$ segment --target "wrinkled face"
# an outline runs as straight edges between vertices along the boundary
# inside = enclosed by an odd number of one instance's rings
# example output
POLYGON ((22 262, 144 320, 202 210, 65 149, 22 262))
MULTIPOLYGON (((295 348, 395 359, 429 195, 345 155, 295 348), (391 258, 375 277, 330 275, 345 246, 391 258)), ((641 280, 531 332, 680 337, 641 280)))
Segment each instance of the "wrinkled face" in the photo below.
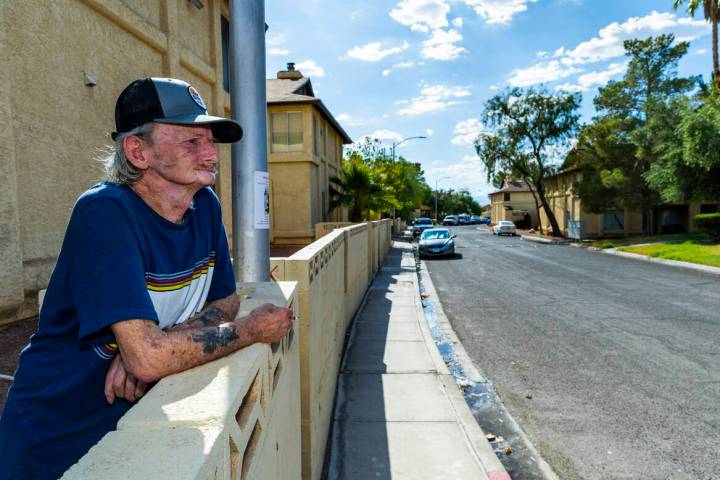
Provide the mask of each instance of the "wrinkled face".
POLYGON ((211 129, 207 126, 193 126, 162 124, 156 124, 152 132, 152 141, 147 144, 148 168, 144 175, 151 175, 157 180, 180 186, 200 188, 214 184, 217 171, 218 158, 218 152, 213 140, 211 129))

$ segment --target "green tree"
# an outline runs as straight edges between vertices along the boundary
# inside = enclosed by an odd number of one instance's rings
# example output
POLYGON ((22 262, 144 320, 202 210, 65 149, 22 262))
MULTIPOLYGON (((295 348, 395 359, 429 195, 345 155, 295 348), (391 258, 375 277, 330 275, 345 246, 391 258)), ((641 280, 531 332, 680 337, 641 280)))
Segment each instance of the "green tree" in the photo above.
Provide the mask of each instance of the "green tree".
POLYGON ((369 218, 371 209, 375 208, 386 200, 385 193, 372 171, 371 167, 360 158, 355 157, 343 162, 341 177, 330 177, 330 210, 342 206, 348 206, 350 222, 359 222, 363 220, 363 216, 365 212, 365 218, 369 218))
POLYGON ((584 171, 583 179, 574 186, 583 200, 584 207, 593 212, 624 208, 643 210, 643 228, 647 233, 650 229, 649 208, 658 202, 658 194, 645 180, 651 167, 658 159, 658 154, 671 134, 673 125, 667 121, 672 113, 672 106, 701 83, 699 77, 677 78, 677 62, 688 52, 688 42, 675 43, 673 34, 642 40, 629 40, 623 43, 627 54, 630 58, 623 80, 610 82, 600 90, 594 102, 598 114, 592 123, 581 128, 577 144, 568 156, 566 166, 577 167, 584 171))
POLYGON ((649 186, 658 192, 662 200, 668 203, 677 203, 715 198, 720 198, 720 102, 715 96, 697 107, 691 98, 680 98, 673 102, 665 114, 656 120, 663 123, 656 130, 663 135, 656 151, 657 159, 644 176, 649 186))
POLYGON ((387 217, 394 211, 399 216, 408 220, 412 217, 412 212, 431 197, 430 189, 425 180, 419 164, 409 162, 402 157, 394 161, 381 147, 378 139, 366 137, 363 141, 353 145, 346 150, 343 165, 343 174, 339 178, 331 179, 333 186, 330 193, 331 199, 331 209, 343 204, 351 207, 351 221, 360 221, 364 212, 367 219, 371 217, 371 211, 387 217))
POLYGON ((577 112, 581 99, 580 94, 553 94, 545 89, 524 89, 514 88, 497 95, 486 102, 483 115, 485 122, 493 131, 480 134, 475 143, 476 151, 487 172, 489 181, 499 172, 505 172, 509 174, 519 174, 527 184, 534 187, 537 199, 544 209, 550 222, 553 236, 561 236, 560 227, 547 200, 544 182, 546 177, 555 173, 558 153, 569 147, 571 140, 577 134, 579 116, 577 112))
POLYGON ((687 11, 690 16, 694 16, 701 3, 703 7, 704 18, 712 24, 712 62, 713 66, 712 73, 712 90, 713 96, 717 96, 720 91, 720 64, 718 54, 718 23, 720 20, 720 2, 717 0, 674 0, 673 6, 676 10, 682 5, 687 3, 687 11))

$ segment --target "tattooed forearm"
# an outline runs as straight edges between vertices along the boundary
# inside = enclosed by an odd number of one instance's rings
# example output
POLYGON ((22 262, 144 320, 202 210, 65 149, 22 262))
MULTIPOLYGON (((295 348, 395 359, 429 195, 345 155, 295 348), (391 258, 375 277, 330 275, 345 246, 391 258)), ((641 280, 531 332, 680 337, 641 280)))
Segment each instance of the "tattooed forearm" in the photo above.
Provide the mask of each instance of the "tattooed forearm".
POLYGON ((230 325, 225 326, 220 326, 216 328, 205 330, 192 334, 192 338, 194 342, 203 344, 203 352, 207 354, 212 354, 219 348, 224 347, 228 345, 239 338, 234 326, 230 325))
POLYGON ((226 318, 226 312, 215 306, 211 306, 196 314, 186 321, 170 327, 173 330, 184 330, 192 328, 199 328, 220 325, 218 324, 231 320, 226 318))

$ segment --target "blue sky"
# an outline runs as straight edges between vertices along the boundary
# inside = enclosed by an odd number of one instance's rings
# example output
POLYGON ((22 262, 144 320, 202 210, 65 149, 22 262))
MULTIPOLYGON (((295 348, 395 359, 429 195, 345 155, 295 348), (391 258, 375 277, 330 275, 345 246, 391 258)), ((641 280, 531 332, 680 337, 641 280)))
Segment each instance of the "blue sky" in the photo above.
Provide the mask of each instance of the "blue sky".
POLYGON ((270 79, 291 60, 312 82, 316 93, 356 142, 368 135, 379 138, 388 149, 393 141, 421 134, 429 138, 409 141, 398 147, 396 154, 422 164, 427 182, 433 188, 467 188, 476 199, 485 203, 492 188, 488 182, 471 142, 483 127, 480 119, 485 101, 506 87, 544 84, 551 89, 579 91, 583 94, 582 120, 589 121, 594 112, 591 99, 608 80, 621 78, 626 64, 622 41, 673 32, 677 38, 691 41, 690 51, 680 64, 680 75, 704 75, 707 80, 711 65, 710 25, 699 16, 690 19, 683 11, 672 11, 672 0, 333 0, 267 0, 266 17, 269 28, 267 40, 267 74, 270 79))

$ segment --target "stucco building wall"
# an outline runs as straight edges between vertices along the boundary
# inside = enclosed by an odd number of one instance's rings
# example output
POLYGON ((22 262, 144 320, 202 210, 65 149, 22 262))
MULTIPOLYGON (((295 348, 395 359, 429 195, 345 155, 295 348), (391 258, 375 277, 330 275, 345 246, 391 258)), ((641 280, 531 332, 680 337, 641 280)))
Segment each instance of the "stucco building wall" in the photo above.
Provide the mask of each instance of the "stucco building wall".
POLYGON ((340 175, 342 156, 342 138, 312 103, 268 106, 268 146, 269 172, 271 180, 271 243, 278 245, 307 245, 314 240, 316 223, 347 220, 346 212, 340 209, 330 212, 329 207, 330 178, 340 175), (270 122, 271 114, 280 112, 302 112, 303 140, 303 150, 295 152, 274 152, 270 149, 272 132, 270 122), (277 188, 276 185, 292 185, 292 188, 277 188), (324 134, 320 135, 320 129, 324 129, 324 134))
POLYGON ((502 220, 515 221, 523 220, 523 216, 517 215, 513 215, 513 211, 527 211, 531 218, 531 225, 538 225, 538 217, 537 210, 534 199, 531 192, 527 191, 520 191, 504 192, 501 191, 490 194, 491 204, 491 221, 495 224, 502 220), (510 196, 509 200, 505 200, 506 195, 510 196))

